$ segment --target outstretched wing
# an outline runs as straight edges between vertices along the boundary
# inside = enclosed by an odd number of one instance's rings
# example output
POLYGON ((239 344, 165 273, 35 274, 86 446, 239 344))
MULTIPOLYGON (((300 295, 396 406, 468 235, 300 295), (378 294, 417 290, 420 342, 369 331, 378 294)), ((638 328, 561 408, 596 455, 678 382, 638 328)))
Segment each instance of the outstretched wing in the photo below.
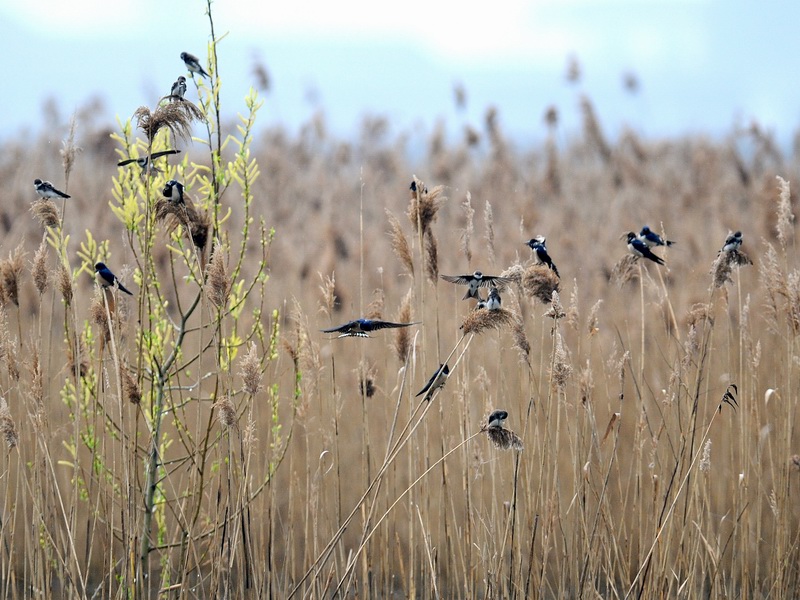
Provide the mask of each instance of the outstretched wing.
POLYGON ((323 332, 328 333, 341 332, 345 332, 349 331, 359 323, 356 321, 352 321, 336 327, 320 330, 323 332))
POLYGON ((496 287, 501 291, 505 286, 513 281, 511 278, 498 276, 490 276, 484 275, 480 282, 478 287, 496 287))
POLYGON ((439 276, 444 280, 453 283, 463 285, 469 285, 474 279, 473 275, 445 275, 443 274, 439 276))
POLYGON ((175 149, 171 149, 173 150, 168 150, 156 152, 151 155, 151 159, 154 160, 162 156, 173 154, 177 154, 181 152, 181 150, 175 149))

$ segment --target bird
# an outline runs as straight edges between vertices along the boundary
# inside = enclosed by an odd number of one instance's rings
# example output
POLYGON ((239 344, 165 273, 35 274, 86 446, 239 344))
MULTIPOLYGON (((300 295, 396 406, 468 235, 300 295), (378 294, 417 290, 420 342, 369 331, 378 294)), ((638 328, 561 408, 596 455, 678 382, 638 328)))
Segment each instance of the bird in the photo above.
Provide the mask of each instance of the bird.
POLYGON ((181 52, 180 57, 184 62, 186 66, 190 73, 197 73, 202 76, 207 78, 210 76, 205 71, 201 65, 198 58, 191 54, 187 52, 181 52))
POLYGON ((629 250, 634 256, 648 259, 657 263, 664 266, 665 262, 661 258, 653 253, 645 243, 638 238, 634 232, 627 232, 627 245, 629 250))
POLYGON ((186 79, 184 76, 179 76, 173 84, 171 88, 170 95, 171 98, 176 98, 180 100, 183 100, 187 90, 186 79))
POLYGON ((474 298, 480 301, 481 299, 478 291, 479 287, 502 286, 512 281, 510 278, 497 276, 485 275, 480 271, 476 271, 470 275, 441 275, 440 277, 446 281, 462 285, 469 285, 468 289, 462 300, 470 298, 474 298))
POLYGON ((171 180, 167 181, 162 191, 163 196, 171 202, 175 204, 184 204, 184 188, 183 184, 172 178, 171 180))
POLYGON ((495 410, 489 415, 487 428, 503 428, 503 422, 507 419, 508 415, 508 411, 499 410, 495 410))
POLYGON ((102 261, 95 264, 95 277, 96 281, 102 288, 117 287, 123 292, 129 295, 134 295, 129 290, 125 288, 119 280, 107 267, 102 261))
POLYGON ((741 248, 743 241, 742 231, 735 231, 737 232, 728 235, 725 240, 724 244, 722 248, 718 254, 725 252, 737 251, 741 248))
POLYGON ((670 246, 674 244, 674 241, 666 240, 651 230, 648 226, 644 226, 641 230, 638 237, 643 242, 649 247, 660 246, 670 246))
POLYGON ((395 328, 406 327, 417 324, 416 322, 408 323, 396 323, 376 320, 362 319, 354 320, 337 327, 320 330, 325 333, 341 333, 337 338, 348 337, 369 337, 368 332, 374 331, 387 328, 395 328))
POLYGON ((497 310, 501 308, 501 303, 502 301, 498 290, 496 287, 492 287, 490 291, 487 299, 485 302, 485 308, 489 310, 497 310))
POLYGON ((60 197, 66 199, 71 197, 71 196, 57 189, 48 181, 43 181, 37 178, 34 181, 35 190, 40 197, 44 199, 60 197))
POLYGON ((551 269, 552 269, 556 276, 560 278, 560 275, 556 266, 549 255, 546 246, 546 237, 539 235, 525 243, 530 247, 539 263, 547 265, 551 269))
POLYGON ((434 373, 423 389, 415 396, 418 397, 423 394, 427 393, 424 400, 429 401, 433 395, 433 393, 444 385, 449 375, 449 366, 446 364, 440 364, 438 369, 434 373))
POLYGON ((120 166, 125 166, 132 163, 138 164, 144 171, 150 174, 161 171, 152 163, 157 159, 166 155, 177 154, 181 152, 181 150, 173 149, 174 150, 169 150, 154 152, 150 157, 146 156, 139 158, 131 158, 123 160, 117 163, 120 166))

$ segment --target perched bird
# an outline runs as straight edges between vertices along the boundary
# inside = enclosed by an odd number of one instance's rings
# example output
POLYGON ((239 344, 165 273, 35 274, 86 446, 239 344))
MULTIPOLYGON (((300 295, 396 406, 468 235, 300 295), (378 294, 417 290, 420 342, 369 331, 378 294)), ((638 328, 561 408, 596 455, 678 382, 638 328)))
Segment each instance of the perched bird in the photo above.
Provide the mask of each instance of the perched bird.
POLYGON ((424 399, 429 402, 435 391, 444 385, 449 374, 449 368, 447 364, 440 364, 439 367, 431 377, 425 386, 416 396, 417 397, 428 392, 424 399))
POLYGON ((490 291, 487 299, 485 302, 485 307, 489 310, 497 310, 501 308, 501 303, 502 301, 498 290, 496 287, 492 287, 490 291))
POLYGON ((552 269, 556 276, 560 277, 558 270, 550 257, 546 248, 546 237, 539 235, 525 243, 530 247, 539 263, 547 265, 551 269, 552 269))
POLYGON ((172 150, 166 150, 153 153, 151 157, 146 156, 139 158, 132 158, 123 160, 117 163, 120 166, 125 166, 132 163, 138 164, 143 170, 144 173, 153 174, 161 171, 152 163, 157 159, 166 155, 177 154, 181 152, 181 150, 174 149, 172 150))
POLYGON ((116 276, 108 269, 104 263, 98 262, 95 266, 95 277, 96 281, 102 288, 117 287, 123 292, 129 295, 134 295, 129 290, 124 287, 116 276))
POLYGON ((187 52, 181 52, 180 57, 184 62, 186 66, 190 73, 197 73, 202 76, 207 78, 210 76, 205 71, 201 65, 198 58, 191 54, 187 52))
POLYGON ((176 98, 183 101, 187 89, 186 78, 183 76, 179 76, 176 81, 172 84, 170 95, 172 98, 176 98))
POLYGON ((644 226, 637 237, 649 247, 660 246, 670 246, 674 244, 674 242, 669 240, 664 239, 656 233, 651 230, 648 226, 644 226))
POLYGON ((511 282, 510 278, 505 277, 485 275, 481 271, 476 271, 470 275, 458 275, 454 276, 448 275, 441 275, 441 278, 449 282, 469 286, 465 295, 462 299, 474 298, 480 301, 481 299, 478 291, 479 287, 501 286, 511 282))
POLYGON ((735 233, 729 234, 726 238, 723 246, 719 253, 737 251, 741 248, 743 241, 742 231, 736 231, 735 233))
POLYGON ((34 186, 37 193, 40 197, 44 199, 60 197, 63 198, 70 198, 71 196, 57 189, 48 181, 43 181, 38 178, 34 180, 34 186))
POLYGON ((408 323, 397 323, 374 320, 366 319, 357 319, 337 327, 320 330, 326 333, 340 333, 339 338, 346 337, 369 337, 368 332, 374 331, 387 328, 395 328, 406 327, 417 324, 416 322, 408 323))
POLYGON ((488 428, 503 428, 503 422, 507 419, 508 415, 507 411, 499 410, 494 410, 490 415, 488 419, 488 428))
POLYGON ((648 259, 653 261, 663 266, 666 263, 661 258, 653 253, 645 243, 638 238, 634 232, 627 232, 627 245, 630 252, 635 256, 648 259))
POLYGON ((162 191, 163 196, 171 202, 175 204, 184 204, 184 188, 183 184, 172 178, 171 180, 167 181, 162 191))

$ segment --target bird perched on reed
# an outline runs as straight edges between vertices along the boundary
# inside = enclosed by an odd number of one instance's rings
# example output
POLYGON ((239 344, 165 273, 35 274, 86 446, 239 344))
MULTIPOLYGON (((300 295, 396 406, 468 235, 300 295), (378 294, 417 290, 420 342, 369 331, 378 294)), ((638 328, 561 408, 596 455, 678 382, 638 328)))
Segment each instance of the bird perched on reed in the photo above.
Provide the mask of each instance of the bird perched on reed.
POLYGON ((627 232, 627 245, 629 250, 635 257, 646 258, 661 265, 666 264, 660 257, 654 254, 644 242, 640 240, 634 232, 627 232))
POLYGON ((57 189, 48 181, 43 181, 38 178, 34 180, 34 186, 37 193, 41 198, 46 199, 59 197, 66 199, 71 197, 71 196, 57 189))

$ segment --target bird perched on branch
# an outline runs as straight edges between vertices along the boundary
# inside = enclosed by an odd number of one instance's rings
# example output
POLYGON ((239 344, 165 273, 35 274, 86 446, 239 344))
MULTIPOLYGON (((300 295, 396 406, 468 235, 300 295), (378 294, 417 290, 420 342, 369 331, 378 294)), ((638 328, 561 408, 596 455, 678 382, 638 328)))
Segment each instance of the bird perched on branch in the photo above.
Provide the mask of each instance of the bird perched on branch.
POLYGON ((103 262, 98 262, 95 266, 95 278, 97 283, 103 288, 118 287, 120 291, 129 295, 134 295, 129 290, 125 288, 116 276, 107 267, 103 262))

